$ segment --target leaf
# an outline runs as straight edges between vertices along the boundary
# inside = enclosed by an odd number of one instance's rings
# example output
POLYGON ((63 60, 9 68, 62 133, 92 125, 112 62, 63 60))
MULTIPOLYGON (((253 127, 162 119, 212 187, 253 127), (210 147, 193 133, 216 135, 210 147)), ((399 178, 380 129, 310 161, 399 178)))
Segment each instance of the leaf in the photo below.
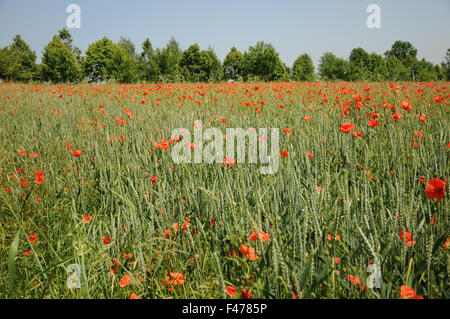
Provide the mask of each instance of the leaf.
POLYGON ((10 292, 13 293, 14 289, 16 275, 15 264, 15 259, 17 254, 20 236, 20 231, 19 229, 16 233, 16 234, 9 250, 8 267, 10 282, 10 292))

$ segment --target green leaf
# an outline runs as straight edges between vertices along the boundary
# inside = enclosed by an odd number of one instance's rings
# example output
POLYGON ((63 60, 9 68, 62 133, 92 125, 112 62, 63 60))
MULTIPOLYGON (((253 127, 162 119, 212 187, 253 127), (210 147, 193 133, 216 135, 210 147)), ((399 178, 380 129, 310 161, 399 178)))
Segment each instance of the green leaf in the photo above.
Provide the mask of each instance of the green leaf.
POLYGON ((16 275, 15 264, 15 259, 17 254, 20 236, 20 231, 19 229, 16 233, 16 234, 9 250, 8 267, 10 282, 10 290, 11 294, 13 293, 14 289, 16 275))

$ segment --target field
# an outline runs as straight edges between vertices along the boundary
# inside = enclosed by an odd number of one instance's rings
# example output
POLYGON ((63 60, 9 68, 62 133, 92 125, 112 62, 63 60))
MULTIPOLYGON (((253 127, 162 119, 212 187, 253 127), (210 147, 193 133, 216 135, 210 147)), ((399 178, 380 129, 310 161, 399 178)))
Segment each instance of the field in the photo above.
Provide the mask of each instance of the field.
POLYGON ((449 83, 259 83, 178 84, 142 84, 60 85, 0 83, 0 298, 353 298, 449 298, 450 245, 448 191, 450 139, 449 83), (225 136, 226 128, 279 128, 280 164, 276 174, 260 174, 261 164, 239 163, 230 158, 223 163, 174 163, 170 151, 178 142, 171 134, 176 127, 193 131, 196 120, 202 120, 203 129, 218 127, 225 136))

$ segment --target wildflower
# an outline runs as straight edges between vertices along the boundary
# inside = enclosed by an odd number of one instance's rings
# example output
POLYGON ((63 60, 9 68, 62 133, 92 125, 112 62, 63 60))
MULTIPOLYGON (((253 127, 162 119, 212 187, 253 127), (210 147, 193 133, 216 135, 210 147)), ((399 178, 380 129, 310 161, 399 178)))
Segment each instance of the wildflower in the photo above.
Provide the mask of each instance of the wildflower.
POLYGON ((343 124, 342 124, 340 128, 339 128, 342 132, 346 134, 350 133, 351 130, 355 128, 355 126, 351 123, 345 123, 343 124))
POLYGON ((444 197, 445 187, 447 183, 439 179, 436 178, 429 181, 425 189, 426 195, 429 199, 437 198, 438 204, 443 197, 444 197))
POLYGON ((225 292, 231 297, 235 296, 236 294, 236 288, 235 288, 231 286, 227 286, 225 289, 225 292))

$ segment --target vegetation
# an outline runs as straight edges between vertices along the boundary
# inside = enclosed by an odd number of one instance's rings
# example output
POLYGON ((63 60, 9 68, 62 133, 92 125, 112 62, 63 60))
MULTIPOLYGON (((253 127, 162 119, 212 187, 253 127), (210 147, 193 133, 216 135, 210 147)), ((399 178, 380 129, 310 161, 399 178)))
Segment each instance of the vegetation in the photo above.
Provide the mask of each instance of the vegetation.
POLYGON ((391 49, 384 53, 384 57, 376 53, 368 53, 362 48, 356 48, 351 51, 348 60, 336 56, 331 52, 327 52, 321 57, 317 74, 310 56, 305 53, 299 56, 294 62, 292 68, 287 67, 280 59, 277 51, 271 44, 261 41, 250 47, 243 53, 233 47, 227 55, 222 64, 213 49, 201 50, 198 44, 193 44, 183 51, 175 39, 171 38, 165 47, 154 49, 148 37, 143 43, 141 53, 136 52, 135 46, 130 39, 122 37, 117 44, 105 37, 90 45, 83 56, 81 51, 72 45, 73 41, 68 29, 62 29, 44 49, 41 66, 36 65, 36 56, 18 34, 10 46, 0 49, 0 79, 20 82, 41 81, 75 83, 84 79, 92 83, 112 80, 123 83, 145 82, 216 82, 225 80, 246 81, 314 81, 318 79, 328 81, 443 81, 450 80, 450 49, 441 65, 434 65, 429 61, 417 59, 417 50, 410 42, 396 41, 391 49))
MULTIPOLYGON (((448 85, 440 83, 289 82, 138 84, 80 84, 76 85, 26 84, 3 82, 0 88, 0 298, 250 298, 449 298, 450 227, 447 183, 450 151, 448 85), (195 151, 197 142, 171 137, 175 128, 194 129, 196 120, 202 120, 203 130, 214 127, 226 134, 226 128, 280 128, 280 167, 274 175, 261 175, 259 164, 237 163, 232 158, 220 163, 174 164, 170 150, 178 143, 188 143, 195 151), (380 268, 379 288, 369 286, 375 268, 380 268), (68 288, 68 278, 79 278, 80 288, 68 288)), ((127 72, 130 53, 104 38, 87 50, 85 74, 94 80, 120 77, 127 72)), ((205 69, 189 68, 186 58, 207 67, 206 54, 193 46, 181 58, 181 72, 194 79, 207 76, 205 69)), ((159 60, 147 43, 143 61, 159 60)), ((363 54, 361 59, 354 57, 351 63, 370 65, 371 58, 363 54)), ((166 48, 164 54, 170 62, 178 59, 174 49, 166 48)), ((270 46, 260 45, 258 49, 269 50, 268 59, 277 58, 270 46)), ((303 58, 295 70, 297 75, 304 74, 303 58)), ((161 68, 168 78, 176 69, 161 68)), ((405 67, 397 56, 389 56, 389 61, 400 61, 399 67, 405 67)), ((328 59, 337 59, 330 55, 322 62, 328 71, 328 59)), ((255 74, 270 78, 255 68, 255 74)), ((58 43, 57 50, 67 53, 58 43)))

